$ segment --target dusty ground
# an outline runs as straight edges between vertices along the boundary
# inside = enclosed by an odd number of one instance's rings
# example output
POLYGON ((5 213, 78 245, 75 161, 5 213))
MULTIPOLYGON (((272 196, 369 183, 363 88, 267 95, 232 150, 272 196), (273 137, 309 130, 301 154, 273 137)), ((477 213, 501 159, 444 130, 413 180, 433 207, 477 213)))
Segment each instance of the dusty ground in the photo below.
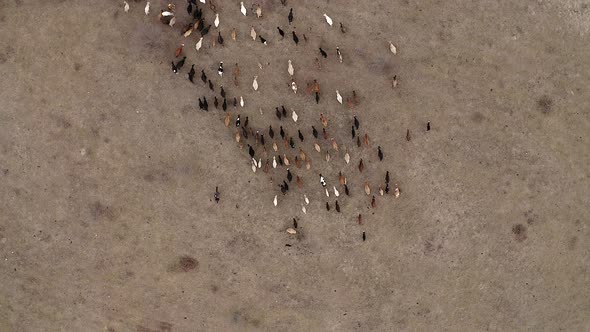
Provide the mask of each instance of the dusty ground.
MULTIPOLYGON (((590 214, 589 23, 590 8, 581 1, 370 1, 289 1, 286 8, 277 1, 264 1, 264 18, 241 17, 237 1, 217 1, 225 45, 212 47, 213 27, 198 55, 195 36, 183 39, 178 31, 188 21, 184 1, 178 1, 179 20, 174 30, 143 14, 144 2, 132 2, 130 13, 124 13, 122 1, 0 0, 0 95, 2 103, 0 117, 0 331, 97 331, 310 330, 319 331, 380 330, 590 330, 589 228, 590 214), (198 78, 192 86, 185 76, 192 62, 232 96, 244 96, 247 107, 228 110, 250 118, 251 127, 278 126, 273 107, 283 104, 296 110, 307 136, 304 148, 313 159, 312 170, 291 168, 304 179, 304 189, 293 187, 276 208, 271 203, 286 170, 251 173, 246 150, 239 150, 233 136, 235 128, 223 127, 223 111, 199 112, 196 99, 206 95, 212 108, 213 95, 198 78), (340 152, 329 164, 313 153, 309 125, 319 126, 319 112, 329 116, 329 134, 351 150, 352 163, 346 166, 340 152), (334 185, 340 169, 348 176, 352 197, 339 197, 343 213, 328 212, 316 173, 323 172, 334 185), (371 210, 362 183, 369 180, 374 191, 388 169, 402 190, 401 198, 377 197, 377 208, 371 210), (354 111, 361 121, 361 133, 370 133, 371 147, 358 149, 349 138, 350 119, 354 111), (290 33, 286 17, 293 6, 297 31, 310 39, 295 46, 289 37, 279 41, 276 25, 290 33), (187 63, 179 76, 171 73, 169 62, 177 45, 185 39, 187 63), (335 88, 348 96, 355 88, 361 103, 353 112, 335 101, 335 88), (319 106, 304 92, 306 80, 319 79, 324 94, 319 106), (294 95, 288 87, 287 59, 293 59, 301 93, 294 95), (318 72, 313 66, 319 45, 331 53, 318 72), (268 39, 268 47, 248 38, 251 24, 268 39), (232 85, 231 72, 236 61, 243 70, 239 88, 232 85), (294 216, 298 220, 299 237, 284 233, 294 216), (299 208, 305 191, 312 201, 305 216, 299 208), (226 74, 221 80, 215 73, 219 61, 226 63, 226 74), (327 11, 337 24, 330 29, 320 14, 327 11), (396 43, 400 52, 395 58, 388 50, 388 39, 396 43), (211 200, 216 185, 223 196, 219 206, 211 200), (334 59, 336 45, 343 51, 343 65, 334 59), (376 145, 383 146, 385 161, 377 161, 376 145), (362 156, 367 167, 361 175, 355 167, 362 156), (238 43, 228 37, 232 26, 238 29, 238 43), (252 76, 258 75, 259 92, 251 90, 252 76), (399 87, 392 91, 389 79, 397 74, 399 87), (344 22, 349 32, 341 34, 337 22, 344 22), (356 214, 363 213, 364 225, 356 224, 356 214), (409 128, 412 140, 404 139, 409 128)), ((297 126, 290 119, 283 124, 293 136, 297 126)), ((152 1, 152 12, 158 12, 163 3, 152 1)), ((213 22, 212 11, 204 9, 207 20, 213 22)))

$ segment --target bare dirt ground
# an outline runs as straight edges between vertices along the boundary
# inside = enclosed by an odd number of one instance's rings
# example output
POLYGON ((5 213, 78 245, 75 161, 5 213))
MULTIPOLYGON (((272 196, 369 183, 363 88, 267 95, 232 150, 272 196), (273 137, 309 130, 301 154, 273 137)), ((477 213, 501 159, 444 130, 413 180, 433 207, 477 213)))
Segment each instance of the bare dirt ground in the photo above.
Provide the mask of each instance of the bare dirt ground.
MULTIPOLYGON (((475 330, 590 331, 590 211, 590 128, 588 87, 590 83, 590 8, 582 1, 416 1, 412 0, 336 1, 261 1, 264 18, 241 17, 238 1, 216 1, 225 45, 211 46, 218 32, 213 26, 199 53, 194 48, 198 33, 184 39, 179 31, 188 21, 185 1, 177 1, 178 24, 172 29, 155 18, 165 2, 152 1, 152 15, 143 14, 144 1, 130 1, 130 12, 124 13, 122 1, 0 0, 0 308, 0 331, 226 331, 475 330), (279 127, 273 108, 282 104, 299 112, 299 122, 281 121, 293 137, 299 125, 307 139, 301 145, 313 161, 311 170, 290 166, 303 180, 303 189, 292 183, 288 195, 281 196, 276 182, 284 180, 286 169, 251 172, 247 149, 240 149, 234 139, 235 126, 224 128, 224 112, 213 108, 213 94, 199 79, 201 69, 232 98, 243 96, 246 106, 228 109, 234 121, 237 112, 249 117, 251 128, 279 127), (329 163, 312 149, 311 124, 320 129, 319 112, 329 117, 328 133, 339 142, 341 150, 329 163), (347 176, 352 196, 339 196, 342 213, 334 212, 335 197, 326 198, 317 178, 322 171, 330 185, 337 185, 339 170, 347 176), (362 185, 368 180, 374 194, 387 169, 402 191, 400 198, 378 195, 373 209, 362 185), (358 148, 349 135, 353 113, 361 120, 360 134, 369 133, 371 147, 358 148), (179 75, 171 72, 174 49, 184 41, 187 62, 179 75), (347 98, 356 89, 360 104, 353 110, 336 102, 336 88, 347 98), (305 91, 305 82, 315 79, 321 83, 322 99, 318 105, 305 91), (293 59, 299 94, 288 89, 287 59, 293 59), (290 34, 295 26, 301 43, 278 37, 277 25, 290 34), (269 41, 267 47, 248 38, 251 25, 269 41), (233 86, 231 74, 236 61, 243 68, 239 87, 233 86), (329 52, 319 71, 313 65, 320 46, 329 52), (210 112, 199 111, 197 97, 208 96, 210 112), (197 73, 195 85, 187 81, 186 74, 194 62, 197 73), (297 236, 285 233, 295 217, 299 223, 297 236), (227 65, 223 79, 215 73, 219 60, 227 65), (301 210, 303 192, 311 199, 305 215, 301 210), (351 151, 350 166, 342 160, 344 145, 351 151), (296 18, 290 28, 286 16, 292 6, 296 18), (336 45, 343 51, 344 64, 335 60, 336 45), (221 189, 221 203, 212 201, 216 185, 221 189), (395 57, 388 50, 389 39, 399 47, 395 57), (386 159, 377 161, 376 146, 382 146, 386 159), (321 15, 326 12, 336 23, 330 28, 321 15), (390 79, 396 74, 400 85, 392 90, 390 79), (236 43, 229 36, 234 26, 239 34, 236 43), (256 93, 251 85, 256 74, 260 88, 256 93), (362 174, 356 167, 362 157, 366 167, 362 174), (344 35, 337 26, 342 21, 348 30, 344 35), (271 203, 278 192, 279 205, 271 203)), ((214 13, 205 5, 205 19, 211 24, 214 13)), ((319 137, 324 151, 331 145, 319 137)))

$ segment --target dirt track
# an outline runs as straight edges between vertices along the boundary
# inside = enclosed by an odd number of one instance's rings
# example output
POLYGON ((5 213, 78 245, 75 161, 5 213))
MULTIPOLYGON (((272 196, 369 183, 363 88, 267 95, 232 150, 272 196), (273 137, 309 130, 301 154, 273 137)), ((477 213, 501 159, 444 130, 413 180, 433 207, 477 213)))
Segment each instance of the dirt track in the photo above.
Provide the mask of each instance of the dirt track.
MULTIPOLYGON (((588 7, 577 1, 414 1, 410 0, 334 1, 263 1, 263 18, 241 17, 238 1, 216 1, 225 45, 211 46, 218 32, 213 26, 199 53, 194 48, 198 32, 186 39, 178 32, 188 21, 184 1, 177 1, 178 22, 174 29, 160 24, 155 16, 165 2, 152 1, 152 15, 143 15, 144 2, 130 1, 131 11, 124 13, 122 1, 3 0, 0 4, 0 95, 3 105, 0 110, 0 321, 1 331, 62 331, 329 330, 590 330, 589 234, 590 158, 588 7), (213 110, 213 94, 199 79, 202 68, 218 89, 222 83, 231 98, 244 96, 245 108, 229 106, 233 124, 237 113, 261 130, 282 125, 295 139, 298 125, 306 137, 301 145, 312 159, 312 170, 290 166, 303 180, 303 189, 292 183, 289 193, 282 197, 276 182, 284 180, 286 169, 251 172, 247 149, 240 150, 234 139, 235 125, 225 129, 223 110, 213 110), (329 163, 313 149, 310 125, 320 129, 319 112, 329 117, 328 133, 341 147, 329 163), (334 212, 335 197, 325 198, 317 173, 325 174, 329 185, 337 185, 339 170, 347 176, 352 197, 339 197, 342 213, 334 212), (388 170, 402 191, 400 198, 377 196, 374 209, 362 186, 368 180, 374 193, 388 170), (369 133, 370 146, 358 148, 349 136, 353 113, 361 120, 360 134, 369 133), (184 41, 187 62, 178 76, 169 67, 175 50, 184 41), (319 106, 305 91, 305 81, 319 80, 323 94, 319 106), (281 105, 297 110, 299 121, 275 119, 274 108, 281 105), (347 98, 356 90, 360 104, 353 110, 336 102, 336 88, 347 98), (287 60, 292 58, 300 91, 295 95, 288 86, 287 60), (275 27, 280 26, 289 34, 295 26, 301 40, 297 47, 289 37, 281 40, 275 27), (269 41, 267 47, 249 37, 251 25, 269 41), (329 53, 318 72, 314 64, 320 46, 329 53), (236 62, 241 66, 240 86, 234 86, 231 73, 236 62), (209 113, 198 110, 197 97, 208 96, 209 113), (198 73, 193 86, 185 77, 193 62, 198 73), (285 233, 295 217, 298 222, 298 236, 285 233), (301 210, 303 192, 312 200, 305 215, 301 210), (220 60, 226 65, 223 79, 215 73, 220 60), (352 154, 349 166, 342 158, 345 145, 352 154), (398 56, 388 52, 389 39, 398 46, 398 56), (221 204, 213 202, 215 185, 221 190, 221 204), (322 16, 325 11, 336 22, 330 29, 322 16), (294 7, 294 25, 287 25, 287 12, 294 7), (342 49, 344 64, 336 61, 335 47, 342 49), (252 91, 252 77, 258 76, 259 91, 252 91), (377 145, 383 148, 385 160, 377 160, 377 145), (390 79, 396 74, 400 85, 392 90, 390 79), (230 40, 231 28, 238 30, 238 42, 230 40), (361 157, 366 165, 363 174, 356 168, 361 157), (349 29, 345 35, 339 31, 339 21, 349 29), (363 214, 363 225, 357 225, 357 214, 363 214), (279 206, 271 204, 278 193, 279 206)), ((211 24, 215 15, 205 6, 204 15, 211 24)), ((322 153, 332 145, 321 137, 322 153)))

